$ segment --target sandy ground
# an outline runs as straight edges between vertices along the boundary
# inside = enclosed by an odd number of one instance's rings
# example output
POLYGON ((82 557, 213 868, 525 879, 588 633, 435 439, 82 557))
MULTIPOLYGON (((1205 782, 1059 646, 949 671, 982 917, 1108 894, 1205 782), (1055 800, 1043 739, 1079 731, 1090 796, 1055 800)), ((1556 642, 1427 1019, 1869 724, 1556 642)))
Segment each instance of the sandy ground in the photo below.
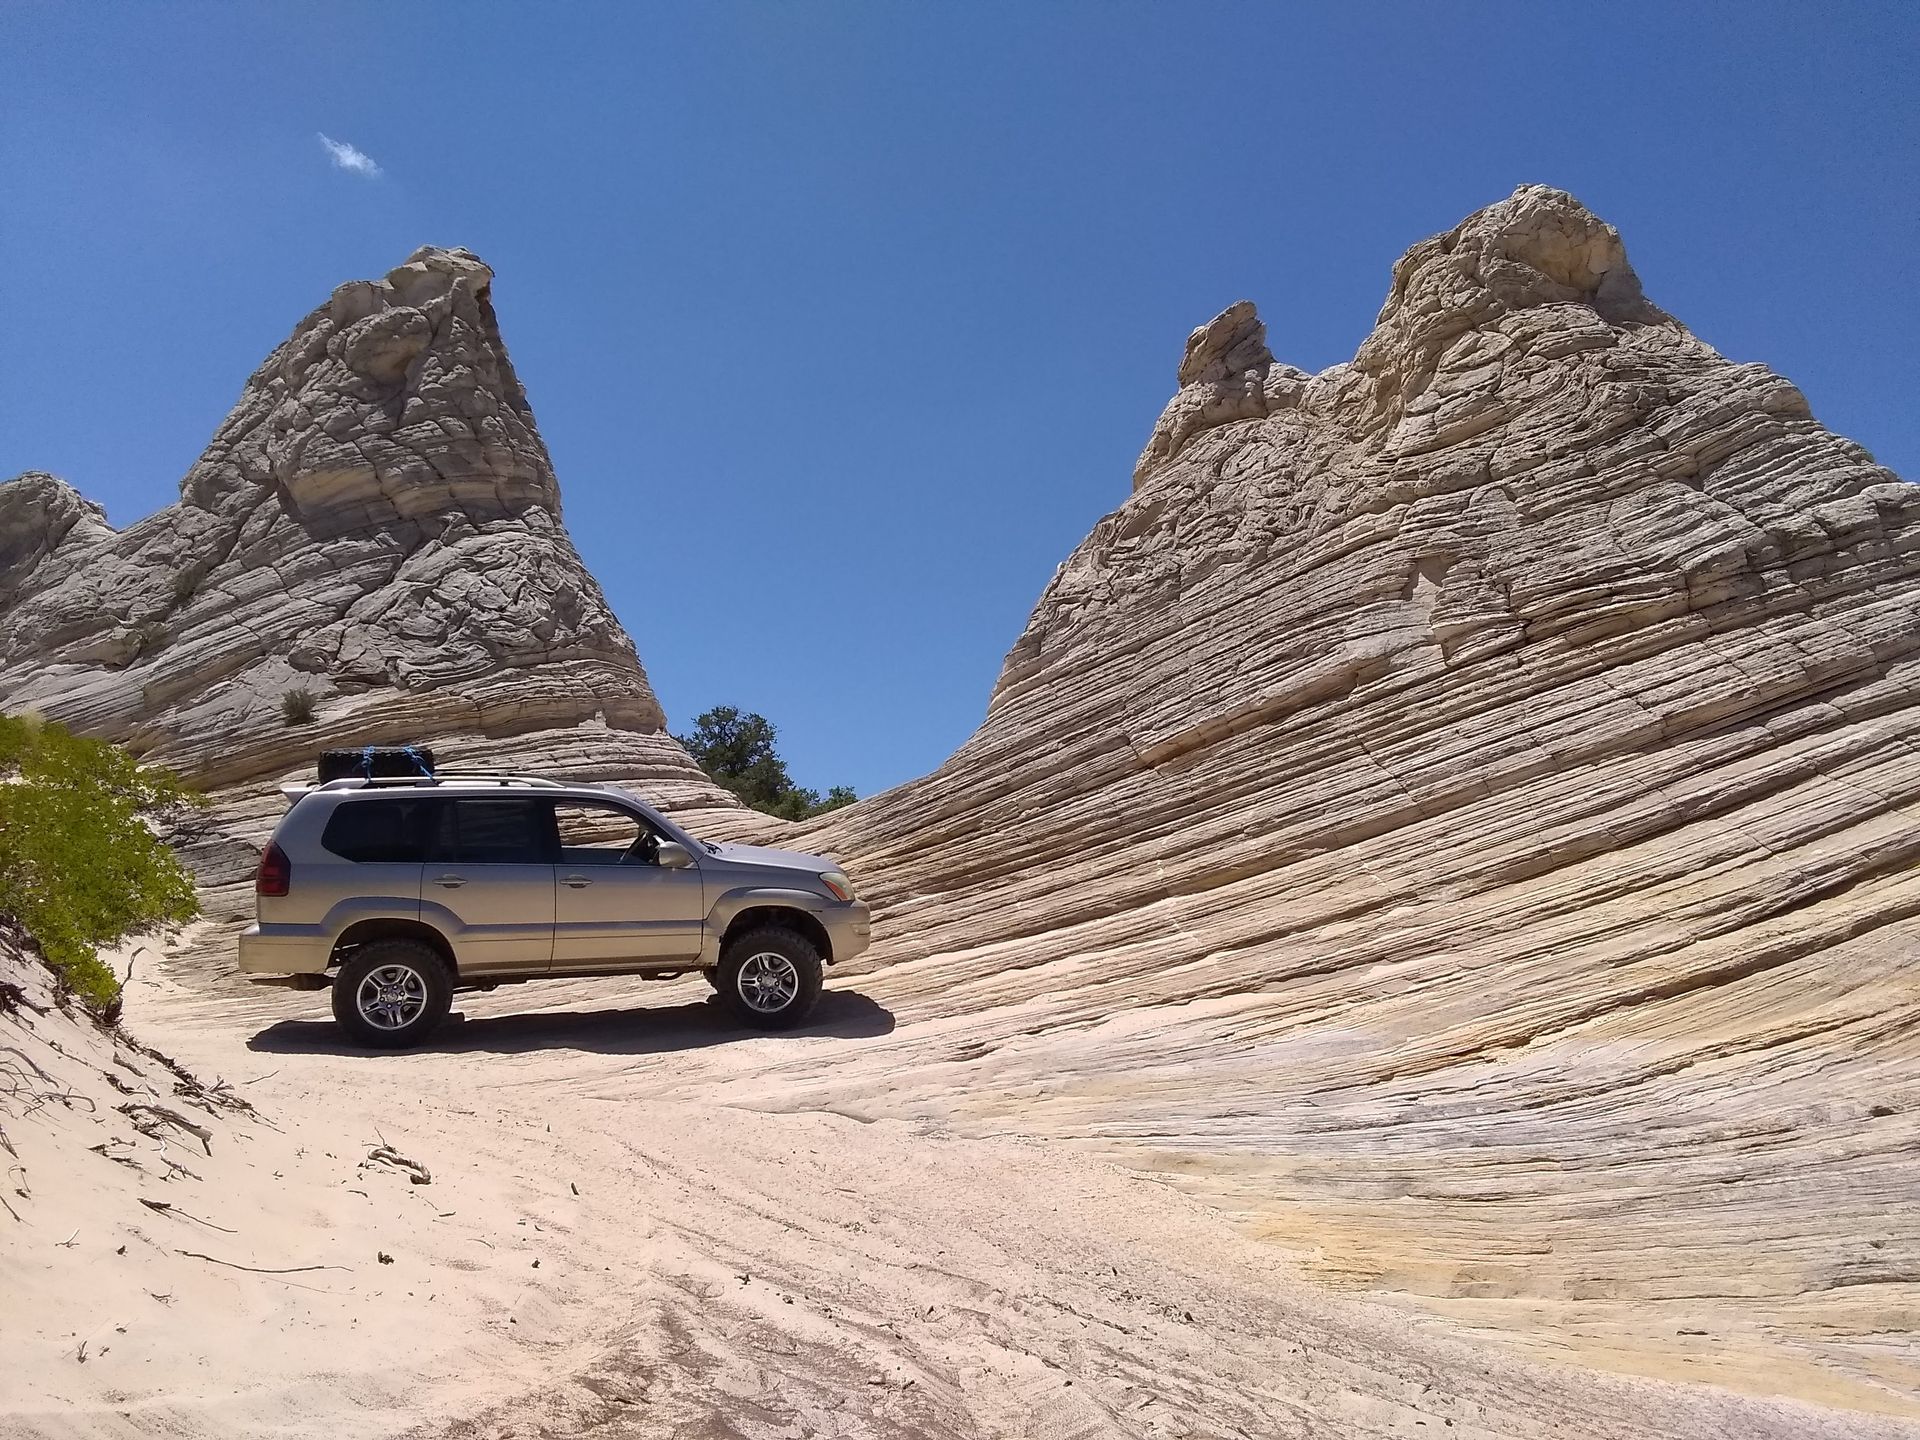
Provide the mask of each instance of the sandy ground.
POLYGON ((213 956, 166 968, 140 964, 129 993, 133 1031, 222 1088, 195 1108, 161 1064, 50 1014, 0 1017, 0 1055, 31 1059, 44 1101, 1 1122, 14 1148, 0 1250, 0 1433, 9 1436, 675 1436, 700 1437, 981 1436, 1920 1436, 1911 1421, 1543 1362, 1443 1318, 1332 1294, 1301 1282, 1281 1251, 1171 1186, 1057 1144, 807 1110, 784 1113, 735 1104, 729 1087, 808 1049, 857 1067, 870 1039, 899 1031, 882 1003, 843 986, 829 993, 818 1024, 792 1037, 745 1036, 721 1020, 700 982, 548 987, 470 998, 433 1048, 394 1057, 346 1051, 322 1021, 324 996, 242 994, 196 981, 213 956), (649 1098, 636 1080, 663 1067, 697 1068, 709 1098, 649 1098), (210 1132, 202 1139, 120 1105, 164 1104, 210 1132), (430 1170, 431 1184, 368 1155, 383 1144, 430 1170))

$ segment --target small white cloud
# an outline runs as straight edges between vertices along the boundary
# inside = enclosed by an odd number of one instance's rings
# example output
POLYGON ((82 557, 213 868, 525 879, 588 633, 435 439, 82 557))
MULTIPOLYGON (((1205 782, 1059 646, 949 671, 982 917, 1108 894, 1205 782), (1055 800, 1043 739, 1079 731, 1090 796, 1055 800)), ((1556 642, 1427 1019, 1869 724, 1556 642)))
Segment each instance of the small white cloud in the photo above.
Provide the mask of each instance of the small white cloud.
POLYGON ((350 143, 335 140, 320 132, 317 137, 336 168, 370 178, 379 178, 383 173, 380 166, 368 155, 350 143))

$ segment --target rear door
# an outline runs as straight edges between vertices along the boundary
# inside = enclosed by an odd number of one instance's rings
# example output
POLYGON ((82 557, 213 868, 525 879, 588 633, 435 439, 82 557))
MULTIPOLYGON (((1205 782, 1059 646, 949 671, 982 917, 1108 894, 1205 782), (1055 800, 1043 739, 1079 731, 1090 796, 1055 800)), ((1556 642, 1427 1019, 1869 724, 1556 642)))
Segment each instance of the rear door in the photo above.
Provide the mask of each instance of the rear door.
POLYGON ((423 919, 433 920, 435 910, 446 912, 443 927, 454 947, 462 976, 514 973, 546 973, 552 959, 555 912, 550 811, 541 799, 522 796, 441 798, 439 820, 424 868, 421 896, 423 919))
POLYGON ((615 968, 631 963, 638 969, 662 961, 695 959, 699 954, 706 910, 698 865, 670 870, 657 865, 658 836, 643 818, 616 804, 561 799, 551 802, 558 841, 554 973, 615 968))

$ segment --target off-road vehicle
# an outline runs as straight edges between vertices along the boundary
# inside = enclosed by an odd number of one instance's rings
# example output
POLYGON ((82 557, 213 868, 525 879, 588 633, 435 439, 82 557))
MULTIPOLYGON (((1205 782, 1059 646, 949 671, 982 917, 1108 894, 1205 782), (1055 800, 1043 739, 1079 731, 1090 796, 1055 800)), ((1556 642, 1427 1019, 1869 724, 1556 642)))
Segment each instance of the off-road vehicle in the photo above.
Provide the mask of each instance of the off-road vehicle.
POLYGON ((870 913, 833 861, 796 852, 699 841, 623 788, 520 776, 445 773, 410 777, 342 778, 284 789, 290 803, 255 874, 258 922, 239 937, 239 968, 253 978, 299 988, 331 987, 333 1014, 349 1036, 366 1045, 399 1048, 422 1040, 447 1013, 453 993, 549 977, 624 976, 671 977, 699 969, 741 1022, 770 1030, 799 1024, 820 994, 824 965, 847 959, 870 944, 870 913))

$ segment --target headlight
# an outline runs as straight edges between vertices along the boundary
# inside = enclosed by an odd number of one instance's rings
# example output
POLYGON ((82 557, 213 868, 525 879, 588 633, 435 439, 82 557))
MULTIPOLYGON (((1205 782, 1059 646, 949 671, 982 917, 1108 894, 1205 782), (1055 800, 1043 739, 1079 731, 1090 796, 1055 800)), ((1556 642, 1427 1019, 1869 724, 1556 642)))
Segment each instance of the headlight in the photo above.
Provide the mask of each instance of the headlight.
POLYGON ((851 902, 856 898, 852 882, 843 872, 829 871, 820 874, 820 880, 836 898, 843 902, 851 902))

